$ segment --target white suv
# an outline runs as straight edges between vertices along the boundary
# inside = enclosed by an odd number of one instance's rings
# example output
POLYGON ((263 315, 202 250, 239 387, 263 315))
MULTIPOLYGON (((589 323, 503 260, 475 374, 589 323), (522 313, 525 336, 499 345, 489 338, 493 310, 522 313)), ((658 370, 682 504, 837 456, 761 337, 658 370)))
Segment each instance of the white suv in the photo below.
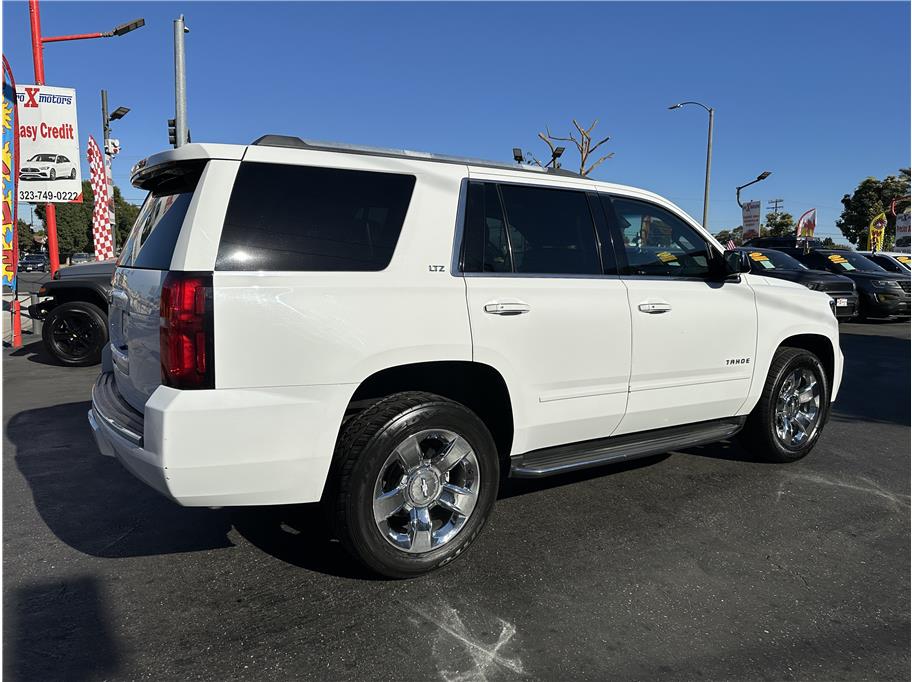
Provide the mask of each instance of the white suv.
POLYGON ((501 476, 539 477, 726 439, 743 430, 743 443, 760 457, 782 462, 799 459, 815 446, 840 385, 843 361, 830 297, 797 284, 751 275, 740 251, 726 253, 706 231, 673 204, 647 191, 594 181, 571 173, 415 153, 312 143, 268 135, 249 146, 192 144, 151 157, 134 168, 133 184, 150 192, 115 271, 110 312, 110 343, 88 415, 99 447, 159 492, 186 506, 260 505, 323 502, 341 542, 371 569, 394 578, 416 575, 453 560, 476 538, 494 504, 501 476))

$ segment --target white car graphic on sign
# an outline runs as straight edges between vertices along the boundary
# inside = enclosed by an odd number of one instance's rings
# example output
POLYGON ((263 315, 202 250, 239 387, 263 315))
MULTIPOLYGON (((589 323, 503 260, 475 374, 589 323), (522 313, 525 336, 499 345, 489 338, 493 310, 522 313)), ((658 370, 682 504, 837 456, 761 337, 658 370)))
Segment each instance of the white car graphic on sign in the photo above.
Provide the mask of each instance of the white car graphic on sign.
POLYGON ((36 154, 23 164, 19 176, 19 180, 55 180, 59 178, 76 179, 76 165, 63 155, 53 154, 36 154))

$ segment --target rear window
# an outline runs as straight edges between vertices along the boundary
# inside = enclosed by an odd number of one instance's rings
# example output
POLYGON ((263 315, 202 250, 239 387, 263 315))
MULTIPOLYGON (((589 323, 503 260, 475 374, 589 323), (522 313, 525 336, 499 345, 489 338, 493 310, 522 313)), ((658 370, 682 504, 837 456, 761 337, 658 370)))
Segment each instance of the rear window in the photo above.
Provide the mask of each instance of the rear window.
POLYGON ((216 270, 323 271, 379 271, 388 266, 394 252, 415 185, 415 177, 410 175, 247 162, 241 164, 230 199, 220 242, 216 270))
POLYGON ((150 181, 151 190, 142 207, 118 260, 118 266, 143 269, 169 270, 175 246, 187 211, 203 169, 201 164, 193 162, 163 168, 154 180, 150 181))

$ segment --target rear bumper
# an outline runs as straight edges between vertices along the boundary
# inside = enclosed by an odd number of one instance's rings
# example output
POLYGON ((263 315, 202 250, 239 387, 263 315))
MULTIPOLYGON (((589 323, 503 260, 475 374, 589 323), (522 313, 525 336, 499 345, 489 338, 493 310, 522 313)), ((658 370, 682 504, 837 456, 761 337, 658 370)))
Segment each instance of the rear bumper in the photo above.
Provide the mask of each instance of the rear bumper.
POLYGON ((134 475, 159 492, 184 506, 221 506, 289 504, 320 501, 339 427, 354 385, 338 385, 280 388, 182 391, 160 386, 147 401, 142 416, 125 403, 116 390, 112 373, 104 373, 96 383, 88 419, 101 454, 115 457, 134 475))

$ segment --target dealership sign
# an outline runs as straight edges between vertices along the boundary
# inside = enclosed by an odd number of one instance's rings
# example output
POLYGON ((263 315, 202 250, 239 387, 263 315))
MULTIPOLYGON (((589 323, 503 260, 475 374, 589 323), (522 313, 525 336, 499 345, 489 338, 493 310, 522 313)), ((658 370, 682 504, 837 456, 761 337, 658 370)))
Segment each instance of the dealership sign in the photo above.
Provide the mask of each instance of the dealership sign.
POLYGON ((761 201, 753 201, 751 202, 745 202, 742 206, 742 239, 745 240, 761 236, 759 232, 761 209, 761 201))
POLYGON ((18 200, 22 202, 44 203, 49 202, 82 202, 82 181, 78 140, 76 100, 75 90, 41 85, 16 85, 20 155, 18 200))

